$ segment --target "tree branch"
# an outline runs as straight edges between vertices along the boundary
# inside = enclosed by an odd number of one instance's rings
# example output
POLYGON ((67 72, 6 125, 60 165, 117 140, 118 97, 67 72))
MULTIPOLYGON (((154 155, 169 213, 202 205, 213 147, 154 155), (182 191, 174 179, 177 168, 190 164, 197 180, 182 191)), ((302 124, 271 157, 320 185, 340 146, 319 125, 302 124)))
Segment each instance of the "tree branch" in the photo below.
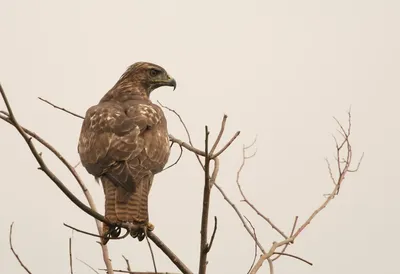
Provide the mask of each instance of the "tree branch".
POLYGON ((70 273, 73 274, 73 267, 72 252, 72 237, 70 237, 69 240, 69 261, 70 269, 70 273))
POLYGON ((205 181, 204 185, 203 198, 202 217, 201 222, 201 232, 200 253, 199 270, 199 274, 205 274, 207 265, 207 250, 208 246, 207 242, 208 224, 208 220, 210 201, 210 195, 211 193, 209 167, 210 163, 208 144, 209 146, 209 133, 208 128, 209 127, 205 126, 205 168, 204 177, 205 181))
POLYGON ((10 224, 9 237, 9 245, 11 250, 15 257, 23 268, 24 268, 27 273, 32 274, 30 271, 25 265, 19 257, 15 251, 13 247, 12 240, 12 236, 13 226, 14 222, 12 222, 11 226, 10 224))
POLYGON ((260 216, 275 230, 284 238, 288 238, 285 234, 285 233, 280 230, 271 220, 264 215, 248 200, 243 191, 241 187, 240 180, 240 175, 243 168, 245 166, 246 160, 252 158, 255 154, 254 152, 254 154, 250 156, 246 156, 246 150, 252 147, 255 143, 254 141, 251 146, 243 146, 242 151, 242 162, 240 167, 238 171, 237 170, 236 182, 240 193, 242 197, 244 202, 248 205, 260 216))
POLYGON ((339 177, 336 181, 334 189, 332 191, 326 199, 308 218, 294 234, 290 237, 280 242, 274 242, 272 246, 268 252, 263 254, 259 259, 255 265, 250 273, 253 274, 257 273, 260 268, 265 260, 267 260, 271 268, 272 264, 271 256, 274 254, 281 254, 277 252, 276 253, 276 249, 289 243, 293 243, 294 241, 301 233, 321 211, 336 197, 341 186, 350 167, 352 159, 352 148, 349 139, 350 134, 351 130, 351 116, 348 112, 349 120, 348 130, 346 131, 340 123, 339 124, 341 130, 341 134, 344 138, 343 142, 339 146, 337 141, 335 139, 337 154, 337 159, 339 173, 339 177), (341 162, 341 151, 345 144, 346 145, 347 151, 346 160, 343 162, 341 162))

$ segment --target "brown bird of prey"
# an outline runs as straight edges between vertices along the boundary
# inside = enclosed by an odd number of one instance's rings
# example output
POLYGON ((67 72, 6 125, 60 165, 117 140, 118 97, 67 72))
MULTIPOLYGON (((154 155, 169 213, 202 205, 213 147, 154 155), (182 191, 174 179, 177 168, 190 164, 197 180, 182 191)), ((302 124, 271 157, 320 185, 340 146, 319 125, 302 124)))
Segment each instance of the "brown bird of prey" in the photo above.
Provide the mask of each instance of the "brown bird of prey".
POLYGON ((163 86, 171 86, 176 88, 176 81, 161 67, 152 63, 138 62, 129 67, 116 83, 104 96, 97 105, 90 107, 87 111, 82 126, 79 140, 78 149, 82 164, 90 174, 101 180, 105 195, 105 218, 115 225, 111 227, 103 223, 103 244, 107 244, 108 238, 117 237, 120 231, 119 224, 124 223, 132 223, 131 236, 143 240, 146 230, 151 230, 155 227, 149 223, 148 208, 148 197, 154 175, 163 169, 169 157, 170 149, 167 127, 167 122, 161 108, 150 101, 149 97, 152 91, 163 86))

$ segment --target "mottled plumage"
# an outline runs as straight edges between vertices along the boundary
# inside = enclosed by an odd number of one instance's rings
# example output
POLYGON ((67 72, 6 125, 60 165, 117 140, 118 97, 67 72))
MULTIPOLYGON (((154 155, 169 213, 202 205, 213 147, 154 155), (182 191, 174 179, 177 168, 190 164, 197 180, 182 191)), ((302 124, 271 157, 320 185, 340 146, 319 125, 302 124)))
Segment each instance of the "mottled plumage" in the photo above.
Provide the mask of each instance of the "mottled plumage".
MULTIPOLYGON (((154 64, 141 62, 133 64, 121 77, 112 89, 105 94, 98 104, 88 109, 83 123, 79 140, 78 151, 83 165, 89 173, 102 180, 105 196, 105 217, 111 222, 117 224, 124 222, 129 222, 137 225, 137 229, 131 230, 131 235, 142 240, 144 236, 144 229, 151 227, 148 221, 148 196, 154 175, 162 170, 167 162, 170 152, 167 123, 161 108, 150 101, 149 96, 152 91, 161 86, 176 86, 175 80, 168 75, 164 69, 154 64)), ((104 225, 103 230, 104 236, 116 236, 112 229, 104 225)), ((102 242, 107 244, 107 238, 102 242)))

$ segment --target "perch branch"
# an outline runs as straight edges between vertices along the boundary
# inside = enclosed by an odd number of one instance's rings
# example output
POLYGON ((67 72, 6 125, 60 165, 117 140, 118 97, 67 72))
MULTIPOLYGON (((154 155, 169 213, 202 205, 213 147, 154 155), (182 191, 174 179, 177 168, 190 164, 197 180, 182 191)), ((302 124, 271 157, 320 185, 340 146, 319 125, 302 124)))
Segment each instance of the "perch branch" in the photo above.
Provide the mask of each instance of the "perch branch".
MULTIPOLYGON (((43 171, 60 189, 70 200, 82 210, 91 216, 98 220, 111 226, 113 225, 99 213, 93 210, 84 204, 70 192, 54 173, 52 173, 45 163, 33 144, 31 139, 18 123, 14 115, 6 95, 1 85, 0 86, 0 93, 6 105, 11 123, 17 130, 24 139, 27 144, 40 167, 39 169, 43 171)), ((183 273, 192 273, 166 245, 153 233, 148 233, 151 240, 162 250, 183 273)), ((121 224, 121 227, 128 229, 130 229, 130 226, 126 224, 121 224)), ((111 274, 112 273, 112 269, 108 272, 111 274)), ((6 112, 2 112, 3 114, 7 114, 6 112)))

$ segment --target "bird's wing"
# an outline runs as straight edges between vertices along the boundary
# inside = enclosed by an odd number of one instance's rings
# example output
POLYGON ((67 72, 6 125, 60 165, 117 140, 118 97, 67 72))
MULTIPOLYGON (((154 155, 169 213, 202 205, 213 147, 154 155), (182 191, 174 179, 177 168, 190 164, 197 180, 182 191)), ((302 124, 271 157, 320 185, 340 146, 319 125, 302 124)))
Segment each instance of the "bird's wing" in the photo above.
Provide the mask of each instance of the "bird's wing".
POLYGON ((115 184, 122 187, 126 192, 135 192, 135 186, 134 178, 139 172, 146 172, 145 168, 141 166, 141 162, 138 157, 145 148, 145 141, 143 132, 158 124, 161 118, 157 111, 150 105, 140 103, 136 104, 132 103, 130 107, 126 108, 118 104, 106 103, 102 103, 89 109, 86 114, 83 124, 78 149, 82 163, 90 173, 97 177, 104 176, 108 178, 115 184))

